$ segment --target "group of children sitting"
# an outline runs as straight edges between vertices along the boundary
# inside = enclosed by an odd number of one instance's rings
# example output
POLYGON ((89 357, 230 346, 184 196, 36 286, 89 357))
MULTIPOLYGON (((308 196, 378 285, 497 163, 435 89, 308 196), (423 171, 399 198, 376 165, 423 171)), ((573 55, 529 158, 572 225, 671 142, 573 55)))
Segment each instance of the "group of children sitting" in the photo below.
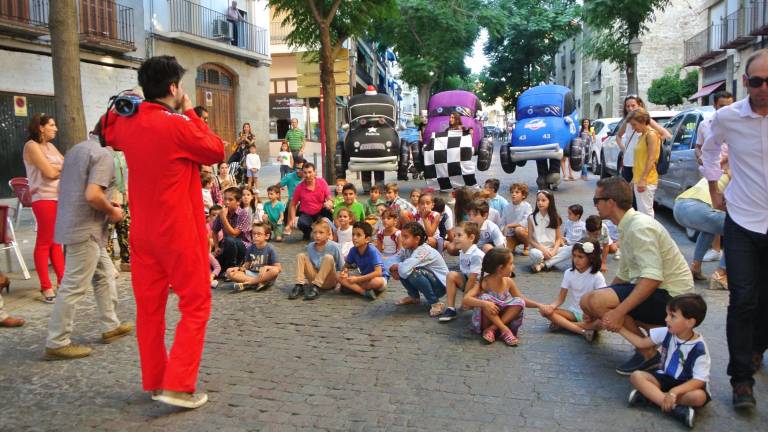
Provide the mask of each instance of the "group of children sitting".
MULTIPOLYGON (((555 196, 549 191, 537 191, 535 207, 528 204, 528 185, 517 183, 510 187, 510 203, 498 194, 499 181, 491 178, 480 192, 458 188, 454 212, 442 199, 427 192, 413 191, 410 201, 399 196, 397 183, 372 187, 369 200, 357 202, 356 187, 342 180, 337 181, 333 221, 323 218, 313 223, 312 240, 296 259, 296 280, 288 299, 315 300, 324 289, 356 294, 374 300, 385 290, 389 279, 400 280, 408 294, 396 302, 399 306, 420 304, 422 295, 430 307, 429 315, 447 323, 457 317, 456 301, 459 290, 464 292, 460 307, 472 311, 471 326, 489 344, 499 339, 509 346, 517 346, 525 308, 536 308, 550 323, 550 330, 563 329, 582 336, 590 343, 596 338, 600 323, 584 315, 579 303, 582 296, 607 285, 603 274, 609 252, 619 259, 618 236, 616 227, 594 215, 583 220, 583 207, 577 204, 569 206, 566 220, 562 221, 555 207, 555 196), (524 295, 514 282, 514 252, 530 257, 532 273, 552 269, 562 263, 567 263, 560 289, 551 302, 539 302, 524 295), (443 254, 458 255, 458 269, 450 271, 443 254)), ((631 404, 650 400, 691 426, 693 421, 693 407, 705 404, 709 398, 706 386, 688 386, 687 381, 708 382, 708 359, 695 359, 695 368, 670 366, 670 350, 658 373, 637 372, 631 376, 637 390, 630 395, 631 404), (676 389, 675 403, 669 401, 670 388, 676 389)), ((281 237, 285 207, 280 200, 280 187, 269 187, 262 219, 254 219, 244 263, 224 271, 234 293, 251 288, 257 291, 270 286, 282 269, 276 251, 267 241, 273 236, 281 237)), ((677 343, 704 343, 693 330, 703 319, 707 306, 697 295, 685 295, 693 299, 673 299, 667 313, 682 324, 651 332, 647 339, 631 335, 626 338, 639 347, 677 343)))

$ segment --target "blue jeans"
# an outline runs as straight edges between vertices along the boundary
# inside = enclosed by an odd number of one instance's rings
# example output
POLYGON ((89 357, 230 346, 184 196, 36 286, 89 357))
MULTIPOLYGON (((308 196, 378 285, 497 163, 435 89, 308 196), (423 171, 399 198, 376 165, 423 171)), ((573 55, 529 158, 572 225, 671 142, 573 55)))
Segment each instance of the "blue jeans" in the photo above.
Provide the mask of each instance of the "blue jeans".
POLYGON ((401 279, 401 282, 406 289, 410 297, 415 298, 419 298, 421 293, 430 305, 437 303, 440 297, 446 295, 446 289, 442 282, 439 281, 432 272, 424 269, 416 269, 412 271, 411 275, 406 278, 401 279))
POLYGON ((768 320, 764 318, 768 313, 768 257, 768 234, 750 231, 736 224, 730 217, 726 217, 724 231, 724 246, 729 270, 728 275, 729 301, 726 323, 726 331, 730 358, 727 371, 733 385, 740 383, 754 384, 753 374, 757 371, 753 367, 751 359, 753 353, 763 353, 768 347, 768 320))
MULTIPOLYGON (((714 209, 708 204, 696 199, 686 199, 677 199, 673 209, 673 214, 675 219, 681 226, 699 231, 700 234, 696 242, 693 259, 695 261, 701 262, 706 252, 710 248, 715 235, 722 235, 725 221, 725 212, 714 209)), ((720 267, 725 269, 725 260, 723 255, 720 261, 720 267)))

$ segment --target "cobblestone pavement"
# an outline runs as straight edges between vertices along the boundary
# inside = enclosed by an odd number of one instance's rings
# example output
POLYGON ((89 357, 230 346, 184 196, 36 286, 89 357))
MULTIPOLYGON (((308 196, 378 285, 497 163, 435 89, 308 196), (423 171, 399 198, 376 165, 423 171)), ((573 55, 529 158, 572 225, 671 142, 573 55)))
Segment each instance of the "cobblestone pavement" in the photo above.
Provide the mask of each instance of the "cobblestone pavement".
MULTIPOLYGON (((91 358, 66 362, 41 361, 50 306, 13 298, 33 295, 34 281, 15 281, 10 297, 12 312, 28 320, 25 328, 0 330, 0 431, 73 430, 187 430, 191 431, 292 430, 510 430, 541 431, 564 430, 628 431, 683 430, 682 426, 650 408, 628 408, 625 401, 630 388, 629 381, 612 370, 630 354, 630 346, 616 335, 604 333, 592 347, 576 336, 548 332, 545 320, 529 309, 517 348, 509 348, 500 343, 485 347, 478 336, 468 332, 469 314, 464 312, 458 320, 444 325, 428 317, 426 307, 395 307, 394 302, 406 293, 399 283, 391 282, 385 296, 374 302, 353 296, 325 293, 316 302, 290 301, 285 298, 296 271, 292 259, 304 246, 296 240, 277 246, 285 269, 275 287, 263 293, 248 292, 236 295, 214 291, 212 312, 200 377, 200 389, 209 392, 210 404, 190 413, 157 404, 140 390, 137 346, 133 337, 108 345, 99 345, 93 300, 87 296, 77 311, 74 341, 96 346, 91 358)), ((709 312, 702 328, 712 352, 714 401, 697 413, 698 430, 768 430, 767 383, 765 372, 758 372, 756 390, 760 410, 749 416, 736 415, 730 405, 730 389, 725 371, 727 360, 724 323, 727 293, 706 291, 702 282, 695 287, 709 302, 709 312)), ((517 281, 523 292, 534 299, 550 300, 557 294, 562 273, 529 274, 526 257, 517 257, 517 281)), ((583 203, 587 215, 595 212, 590 200, 596 178, 592 175, 589 182, 565 182, 555 196, 562 215, 568 203, 583 203)), ((122 273, 119 280, 120 296, 119 317, 131 321, 135 312, 130 286, 130 273, 122 273)), ((494 169, 480 177, 500 176, 504 188, 514 181, 525 181, 535 190, 535 169, 530 165, 509 176, 503 175, 495 162, 494 169)), ((689 260, 693 247, 665 209, 657 216, 669 227, 689 260)), ((178 316, 174 301, 168 307, 169 342, 178 316)), ((607 279, 614 276, 617 263, 611 259, 607 279)), ((715 269, 711 263, 705 265, 706 273, 715 269)), ((409 182, 404 193, 418 182, 409 182)))

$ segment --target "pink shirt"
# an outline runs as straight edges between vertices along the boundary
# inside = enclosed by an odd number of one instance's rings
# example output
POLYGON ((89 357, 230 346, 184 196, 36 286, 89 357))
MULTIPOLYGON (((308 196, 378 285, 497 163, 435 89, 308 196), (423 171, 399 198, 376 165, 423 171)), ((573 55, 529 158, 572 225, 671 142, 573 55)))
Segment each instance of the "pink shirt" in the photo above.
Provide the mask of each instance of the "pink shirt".
POLYGON ((310 215, 317 215, 323 208, 325 201, 330 198, 330 190, 326 181, 322 178, 316 178, 314 190, 309 190, 306 184, 306 180, 302 181, 296 188, 293 194, 293 203, 297 205, 300 203, 300 211, 310 215))
POLYGON ((24 151, 24 161, 31 194, 33 202, 40 200, 58 200, 58 195, 59 179, 52 179, 45 177, 41 171, 35 165, 28 161, 26 156, 28 147, 35 145, 39 147, 50 164, 59 168, 63 166, 63 157, 56 147, 50 143, 40 144, 30 140, 25 144, 24 151))

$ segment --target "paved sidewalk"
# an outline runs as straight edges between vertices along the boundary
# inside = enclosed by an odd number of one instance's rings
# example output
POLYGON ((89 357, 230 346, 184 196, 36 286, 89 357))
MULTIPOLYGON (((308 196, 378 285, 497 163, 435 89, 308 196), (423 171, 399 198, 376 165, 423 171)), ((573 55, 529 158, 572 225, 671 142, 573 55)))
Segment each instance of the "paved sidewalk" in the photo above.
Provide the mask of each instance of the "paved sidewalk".
MULTIPOLYGON (((215 291, 199 386, 210 394, 210 403, 197 411, 185 412, 153 402, 140 389, 136 339, 128 338, 109 345, 98 345, 99 334, 92 297, 86 296, 77 312, 74 341, 95 345, 92 357, 68 362, 41 361, 50 306, 32 300, 37 280, 15 282, 9 298, 12 311, 29 321, 22 329, 0 329, 0 430, 109 430, 132 431, 351 430, 626 431, 685 430, 682 426, 650 408, 628 408, 625 401, 631 385, 612 370, 630 354, 630 346, 616 335, 603 332, 592 347, 576 336, 548 332, 546 322, 533 310, 527 310, 519 348, 509 348, 500 343, 486 347, 478 336, 468 332, 469 313, 462 313, 458 320, 444 325, 428 317, 426 307, 397 307, 393 303, 406 293, 399 283, 392 281, 383 297, 373 303, 360 297, 328 293, 314 302, 290 301, 285 298, 295 276, 294 258, 305 246, 296 240, 276 246, 285 269, 276 286, 262 293, 247 292, 236 295, 215 291)), ((728 293, 707 291, 701 282, 696 287, 709 303, 709 312, 701 329, 713 353, 712 379, 714 401, 697 412, 697 429, 735 431, 768 430, 768 382, 765 371, 758 372, 756 390, 759 410, 752 416, 736 415, 730 406, 724 321, 728 293)), ((526 257, 517 257, 517 283, 525 294, 540 301, 554 299, 563 273, 529 274, 526 257)), ((596 178, 588 182, 565 182, 556 195, 559 210, 577 201, 584 206, 586 215, 595 213, 590 199, 596 178)), ((119 317, 132 321, 135 312, 128 273, 121 273, 119 317)), ((498 174, 505 188, 514 181, 525 181, 535 190, 534 167, 521 168, 513 176, 502 175, 496 166, 480 179, 498 174)), ((689 260, 694 246, 673 222, 669 211, 660 210, 657 217, 668 226, 689 260)), ((168 341, 172 336, 178 314, 174 299, 168 304, 168 341)), ((618 263, 610 259, 607 280, 614 276, 618 263)), ((711 272, 715 264, 707 263, 705 273, 711 272)), ((23 236, 32 239, 29 225, 23 236)), ((31 244, 25 244, 25 253, 31 254, 31 244)), ((407 192, 415 182, 402 185, 407 192)))

